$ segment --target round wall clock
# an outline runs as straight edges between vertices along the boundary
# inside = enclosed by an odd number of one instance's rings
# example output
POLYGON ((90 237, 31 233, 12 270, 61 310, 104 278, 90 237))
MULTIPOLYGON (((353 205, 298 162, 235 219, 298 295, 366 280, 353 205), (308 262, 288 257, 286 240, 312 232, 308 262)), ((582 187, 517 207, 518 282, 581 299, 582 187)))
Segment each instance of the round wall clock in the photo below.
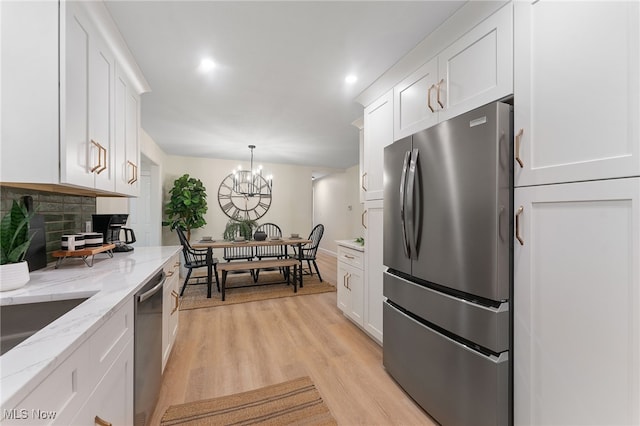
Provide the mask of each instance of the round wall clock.
POLYGON ((218 190, 218 201, 222 210, 229 218, 241 220, 247 219, 256 220, 263 216, 269 210, 271 203, 271 184, 259 174, 252 174, 248 171, 241 171, 227 175, 221 183, 218 190))

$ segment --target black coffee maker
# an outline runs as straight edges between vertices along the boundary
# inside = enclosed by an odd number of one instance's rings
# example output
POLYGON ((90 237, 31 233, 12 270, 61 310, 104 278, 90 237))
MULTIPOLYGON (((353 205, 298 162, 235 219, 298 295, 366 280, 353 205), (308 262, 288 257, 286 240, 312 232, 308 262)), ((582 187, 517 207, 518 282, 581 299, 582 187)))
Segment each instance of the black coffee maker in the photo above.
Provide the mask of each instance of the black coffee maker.
POLYGON ((135 234, 133 229, 124 227, 126 224, 128 218, 128 214, 92 214, 92 228, 93 232, 98 232, 103 234, 105 243, 111 243, 115 244, 114 252, 127 252, 132 251, 135 249, 129 245, 136 242, 135 234), (121 232, 124 232, 124 242, 120 238, 121 232))

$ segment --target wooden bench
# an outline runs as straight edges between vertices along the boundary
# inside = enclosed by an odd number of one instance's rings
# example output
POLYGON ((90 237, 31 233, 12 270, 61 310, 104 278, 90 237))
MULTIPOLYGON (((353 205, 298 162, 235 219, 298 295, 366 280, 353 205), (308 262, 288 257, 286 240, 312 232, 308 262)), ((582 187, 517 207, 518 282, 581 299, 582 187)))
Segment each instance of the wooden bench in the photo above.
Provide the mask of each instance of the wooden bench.
POLYGON ((222 272, 221 293, 221 301, 225 300, 226 279, 228 271, 256 270, 261 269, 282 268, 286 269, 287 284, 291 283, 290 267, 294 268, 293 274, 294 276, 293 280, 294 292, 296 294, 298 282, 302 288, 302 279, 298 275, 298 270, 300 263, 298 259, 290 258, 285 259, 270 259, 250 261, 235 261, 217 264, 217 269, 222 272))

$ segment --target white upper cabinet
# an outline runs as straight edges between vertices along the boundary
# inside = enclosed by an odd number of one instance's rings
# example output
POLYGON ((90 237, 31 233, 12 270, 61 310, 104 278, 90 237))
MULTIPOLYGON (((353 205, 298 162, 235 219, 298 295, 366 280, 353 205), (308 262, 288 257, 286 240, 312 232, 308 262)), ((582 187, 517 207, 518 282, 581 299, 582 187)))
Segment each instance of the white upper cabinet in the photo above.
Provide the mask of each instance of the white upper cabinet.
POLYGON ((139 94, 149 89, 128 49, 124 44, 102 2, 3 2, 1 6, 2 70, 2 157, 0 171, 0 182, 34 186, 53 185, 57 191, 89 190, 97 194, 137 195, 137 184, 122 188, 117 187, 118 170, 116 166, 116 66, 126 70, 129 83, 126 103, 129 110, 125 114, 124 139, 131 142, 122 148, 124 157, 134 165, 129 167, 127 181, 131 181, 136 174, 139 156, 138 134, 139 130, 139 94))
POLYGON ((528 2, 515 2, 515 80, 514 84, 515 154, 515 186, 523 186, 640 175, 640 135, 639 130, 640 104, 640 3, 635 1, 623 2, 554 2, 540 1, 532 4, 528 2))
POLYGON ((465 34, 438 55, 438 81, 436 85, 436 104, 441 108, 439 112, 439 121, 443 121, 475 108, 500 99, 513 93, 513 5, 509 3, 465 34))
POLYGON ((370 105, 365 108, 364 113, 364 152, 363 156, 364 168, 361 177, 361 185, 365 192, 365 200, 383 199, 383 166, 384 148, 393 142, 393 91, 391 90, 370 105))
POLYGON ((434 58, 413 73, 394 88, 394 141, 410 135, 420 130, 430 127, 438 122, 438 106, 434 93, 438 80, 437 58, 434 58))
POLYGON ((89 73, 91 57, 89 46, 92 35, 88 23, 88 19, 72 6, 68 4, 61 18, 61 28, 65 28, 61 39, 63 67, 61 66, 60 93, 60 107, 65 113, 60 115, 60 181, 86 187, 93 187, 95 180, 94 174, 91 170, 93 162, 98 160, 98 151, 91 148, 89 139, 89 73))
POLYGON ((138 177, 139 155, 139 117, 140 105, 139 98, 133 90, 125 75, 118 68, 116 72, 115 91, 115 175, 116 192, 134 196, 138 195, 139 191, 138 177))
POLYGON ((475 108, 513 94, 513 12, 512 5, 508 4, 478 24, 401 82, 394 89, 394 141, 402 138, 475 108))
POLYGON ((93 172, 95 180, 95 188, 106 191, 115 191, 114 160, 114 152, 113 127, 115 67, 115 61, 113 55, 99 39, 92 43, 89 79, 90 84, 89 89, 89 147, 90 151, 89 155, 91 168, 89 172, 96 168, 93 172))
MULTIPOLYGON (((0 51, 1 98, 0 113, 0 139, 2 154, 0 158, 0 182, 24 182, 24 178, 27 174, 38 182, 57 183, 59 178, 58 155, 59 148, 58 89, 58 24, 58 2, 9 2, 1 1, 0 6, 0 38, 2 45, 0 51)), ((79 80, 78 87, 83 83, 79 80)))

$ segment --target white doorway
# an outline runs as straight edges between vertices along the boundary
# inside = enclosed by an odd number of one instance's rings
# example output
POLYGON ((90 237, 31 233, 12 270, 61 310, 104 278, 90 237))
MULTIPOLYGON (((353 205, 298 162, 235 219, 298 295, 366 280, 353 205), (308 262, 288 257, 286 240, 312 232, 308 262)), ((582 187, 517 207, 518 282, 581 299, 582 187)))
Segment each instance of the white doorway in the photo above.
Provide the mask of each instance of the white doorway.
POLYGON ((129 220, 131 228, 133 228, 137 239, 136 245, 142 247, 157 246, 161 246, 161 229, 162 205, 159 166, 143 155, 141 155, 140 188, 139 197, 130 199, 130 216, 129 220))

